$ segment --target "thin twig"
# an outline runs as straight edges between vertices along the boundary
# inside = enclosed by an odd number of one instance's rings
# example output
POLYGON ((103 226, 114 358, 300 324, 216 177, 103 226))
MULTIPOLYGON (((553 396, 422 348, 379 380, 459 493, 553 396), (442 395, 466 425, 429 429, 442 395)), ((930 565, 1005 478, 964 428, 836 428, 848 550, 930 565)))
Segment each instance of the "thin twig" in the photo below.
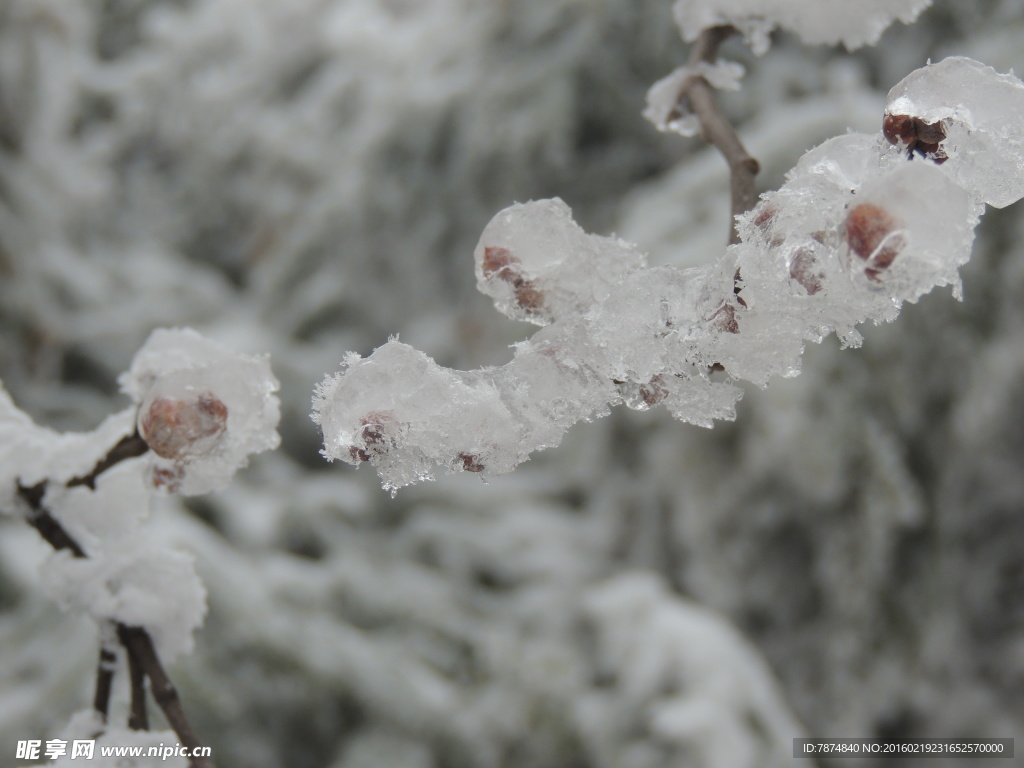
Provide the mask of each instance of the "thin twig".
MULTIPOLYGON (((162 665, 150 635, 144 627, 131 627, 115 621, 116 634, 127 653, 132 692, 129 727, 139 730, 149 728, 145 700, 145 680, 148 676, 153 695, 182 744, 194 752, 202 746, 185 714, 178 694, 162 665)), ((69 550, 75 558, 87 558, 86 552, 44 505, 47 480, 30 487, 18 485, 18 496, 30 507, 26 519, 55 550, 69 550)), ((83 485, 95 490, 95 482, 100 474, 121 461, 143 454, 148 448, 137 433, 121 440, 94 468, 89 474, 69 481, 65 487, 83 485)), ((104 647, 100 652, 94 707, 106 721, 112 682, 114 654, 104 647)), ((214 768, 212 761, 203 757, 192 757, 190 761, 191 768, 214 768)))
POLYGON ((132 434, 124 437, 100 460, 88 474, 69 480, 65 486, 69 488, 84 485, 95 491, 95 482, 99 475, 122 461, 143 455, 150 448, 137 431, 132 434))
POLYGON ((117 627, 118 638, 127 651, 131 693, 131 707, 128 725, 133 730, 148 730, 149 724, 146 703, 146 673, 137 654, 133 650, 131 643, 130 633, 134 633, 138 628, 131 628, 118 622, 117 627))
MULTIPOLYGON (((696 115, 700 121, 702 137, 710 144, 716 147, 726 160, 730 171, 731 211, 729 243, 740 242, 735 220, 736 216, 750 210, 756 201, 754 179, 759 170, 759 162, 749 154, 739 139, 735 131, 718 108, 712 87, 702 75, 694 74, 687 78, 680 88, 679 101, 681 108, 696 115)), ((715 64, 720 45, 738 31, 732 26, 718 26, 703 30, 692 47, 688 62, 689 67, 696 71, 701 64, 715 64)))
POLYGON ((117 658, 115 653, 105 646, 101 644, 97 669, 96 687, 93 708, 100 715, 104 724, 108 721, 110 699, 117 658))
POLYGON ((46 487, 46 480, 33 486, 27 487, 18 484, 18 495, 31 508, 25 520, 37 530, 44 539, 56 550, 70 550, 75 558, 86 558, 86 553, 43 505, 46 487))
MULTIPOLYGON (((181 740, 182 745, 195 752, 197 748, 202 746, 185 715, 177 691, 167 675, 157 654, 151 638, 144 628, 119 626, 119 635, 128 652, 136 658, 145 676, 149 678, 151 690, 156 701, 163 711, 168 722, 181 740)), ((213 768, 213 764, 206 758, 195 757, 191 759, 192 768, 213 768)))

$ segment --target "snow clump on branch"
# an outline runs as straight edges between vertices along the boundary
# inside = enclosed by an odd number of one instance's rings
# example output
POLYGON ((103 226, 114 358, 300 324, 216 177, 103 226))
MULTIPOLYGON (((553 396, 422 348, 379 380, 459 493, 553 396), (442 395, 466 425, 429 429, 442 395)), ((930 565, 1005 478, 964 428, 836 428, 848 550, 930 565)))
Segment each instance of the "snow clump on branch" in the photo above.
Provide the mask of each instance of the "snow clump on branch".
POLYGON ((894 321, 903 302, 913 302, 936 286, 950 285, 959 298, 958 268, 969 259, 974 232, 985 202, 1007 205, 1024 194, 1024 165, 1019 161, 1024 118, 1024 83, 962 57, 920 69, 894 88, 883 130, 875 135, 853 133, 832 139, 804 155, 778 191, 769 193, 739 221, 740 241, 712 263, 692 269, 644 268, 644 258, 623 241, 584 234, 560 200, 538 201, 500 211, 485 229, 475 253, 478 283, 504 314, 547 326, 516 348, 512 362, 465 373, 443 368, 423 354, 393 339, 365 359, 350 353, 341 373, 326 378, 315 393, 313 418, 322 428, 327 459, 374 465, 388 489, 431 478, 436 467, 494 475, 507 472, 534 451, 556 445, 570 424, 603 415, 618 402, 640 410, 663 403, 677 419, 708 427, 717 419, 732 419, 742 391, 731 382, 742 378, 763 387, 772 376, 797 376, 805 343, 836 332, 846 347, 861 343, 856 324, 894 321), (964 110, 934 108, 945 89, 971 88, 964 110), (891 129, 894 108, 910 121, 920 145, 913 148, 891 129), (995 180, 988 169, 1002 168, 995 180))

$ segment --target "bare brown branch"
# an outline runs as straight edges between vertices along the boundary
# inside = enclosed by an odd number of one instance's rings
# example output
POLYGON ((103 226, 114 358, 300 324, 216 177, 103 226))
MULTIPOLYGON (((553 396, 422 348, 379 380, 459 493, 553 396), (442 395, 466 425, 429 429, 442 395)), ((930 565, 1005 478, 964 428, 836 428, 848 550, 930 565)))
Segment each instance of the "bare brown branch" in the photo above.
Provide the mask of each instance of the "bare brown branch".
POLYGON ((132 647, 130 633, 136 632, 138 628, 130 628, 120 622, 117 626, 118 638, 127 651, 131 693, 131 706, 128 724, 132 730, 149 730, 149 723, 146 702, 146 672, 137 654, 132 647))
MULTIPOLYGON (((746 150, 735 131, 719 110, 711 85, 701 75, 693 75, 686 79, 680 89, 679 102, 682 107, 697 116, 700 122, 702 137, 720 151, 729 166, 731 195, 730 243, 739 242, 738 233, 735 224, 735 217, 751 209, 756 201, 754 178, 759 171, 759 164, 746 150)), ((719 46, 736 32, 735 28, 728 26, 719 26, 703 30, 691 49, 688 66, 695 70, 701 63, 712 64, 716 62, 719 46)))
POLYGON ((25 520, 37 530, 44 539, 56 550, 70 550, 75 558, 86 558, 86 553, 43 505, 43 499, 45 495, 46 480, 28 488, 18 484, 18 496, 31 508, 25 520))
POLYGON ((116 667, 116 654, 104 645, 101 645, 97 669, 96 687, 93 706, 95 711, 100 714, 104 723, 108 721, 110 700, 113 679, 116 667))
MULTIPOLYGON (((184 712, 179 696, 164 669, 148 632, 142 627, 132 627, 116 622, 117 637, 126 650, 131 684, 131 712, 128 726, 139 731, 149 728, 146 706, 146 677, 153 695, 182 744, 193 751, 202 746, 184 712)), ((47 480, 32 486, 18 485, 18 495, 29 508, 26 519, 55 550, 69 550, 75 558, 87 558, 86 552, 44 505, 47 480)), ((100 474, 121 461, 144 454, 148 447, 137 434, 124 438, 86 475, 68 482, 67 487, 83 485, 95 490, 95 481, 100 474)), ((109 713, 109 706, 116 655, 106 647, 100 647, 94 706, 105 722, 109 713)), ((191 768, 214 768, 212 761, 207 758, 191 758, 191 768)))
MULTIPOLYGON (((134 656, 145 676, 149 678, 151 690, 156 701, 163 711, 168 722, 181 740, 182 745, 194 750, 202 746, 185 715, 178 693, 165 671, 157 654, 151 638, 144 628, 119 626, 119 635, 130 656, 134 656)), ((191 768, 213 768, 213 763, 206 758, 191 758, 191 768)))
POLYGON ((66 485, 69 488, 84 485, 94 490, 96 481, 99 475, 122 461, 140 456, 148 451, 149 447, 136 430, 133 434, 122 438, 95 466, 88 474, 69 480, 66 485))

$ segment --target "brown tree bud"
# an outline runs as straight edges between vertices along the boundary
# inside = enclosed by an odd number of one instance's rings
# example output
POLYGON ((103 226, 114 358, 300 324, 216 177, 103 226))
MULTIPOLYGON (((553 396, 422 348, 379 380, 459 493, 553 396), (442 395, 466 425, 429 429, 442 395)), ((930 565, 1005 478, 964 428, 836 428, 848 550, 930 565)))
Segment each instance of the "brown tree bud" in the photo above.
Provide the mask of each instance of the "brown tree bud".
POLYGON ((397 445, 396 438, 399 426, 393 414, 389 411, 373 411, 360 419, 360 427, 357 443, 349 448, 349 455, 354 460, 364 462, 369 461, 374 457, 382 456, 397 445))
POLYGON ((740 330, 735 307, 730 304, 724 304, 713 313, 709 319, 711 326, 725 332, 729 333, 738 334, 740 330))
POLYGON ((895 115, 885 114, 883 121, 883 133, 886 139, 893 145, 901 144, 909 146, 916 140, 917 134, 913 118, 906 115, 895 115))
POLYGON ((226 429, 228 412, 227 406, 211 392, 202 392, 194 401, 168 397, 157 397, 146 407, 139 420, 140 435, 154 452, 163 458, 182 461, 193 455, 205 452, 213 444, 211 439, 223 433, 226 429))
POLYGON ((662 402, 669 394, 668 390, 661 375, 656 375, 651 378, 649 382, 639 387, 639 394, 644 403, 649 406, 653 406, 662 402))
POLYGON ((946 132, 942 122, 928 123, 920 118, 906 115, 894 115, 886 114, 883 120, 883 134, 891 144, 905 146, 909 155, 915 152, 939 164, 944 162, 949 158, 939 145, 946 138, 946 132))
POLYGON ((861 203, 849 211, 845 224, 845 238, 852 252, 866 262, 865 273, 869 278, 877 281, 879 274, 888 268, 893 262, 905 245, 903 237, 897 231, 901 225, 894 217, 881 207, 872 203, 861 203))
POLYGON ((177 493, 180 489, 185 473, 185 466, 179 463, 169 467, 155 466, 151 469, 150 479, 152 486, 167 493, 177 493))
POLYGON ((532 280, 525 278, 520 269, 520 261, 508 248, 494 246, 486 246, 483 253, 482 270, 485 277, 489 277, 493 275, 512 286, 517 304, 522 308, 528 311, 540 310, 543 306, 543 294, 532 280))
MULTIPOLYGON (((779 210, 778 206, 773 202, 763 202, 755 208, 753 222, 765 237, 769 236, 774 218, 778 214, 779 210)), ((774 247, 780 245, 784 242, 784 238, 776 234, 769 239, 769 244, 774 247)))
POLYGON ((510 250, 506 248, 494 246, 486 246, 484 252, 484 256, 482 262, 483 275, 487 277, 511 265, 519 263, 519 260, 515 258, 510 250))
POLYGON ((483 471, 485 467, 481 462, 479 457, 474 454, 465 453, 463 452, 458 455, 463 470, 472 473, 478 473, 483 471))
POLYGON ((819 292, 823 288, 824 274, 818 267, 819 266, 812 252, 806 248, 798 248, 793 254, 790 261, 790 277, 803 287, 810 296, 819 292))

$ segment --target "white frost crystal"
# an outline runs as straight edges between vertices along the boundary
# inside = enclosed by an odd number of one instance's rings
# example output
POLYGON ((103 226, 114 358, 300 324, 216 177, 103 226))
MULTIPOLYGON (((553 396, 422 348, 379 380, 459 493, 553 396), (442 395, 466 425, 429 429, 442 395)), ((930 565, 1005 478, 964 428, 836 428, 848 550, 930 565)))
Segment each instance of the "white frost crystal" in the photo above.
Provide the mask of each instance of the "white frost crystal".
POLYGON ((608 752, 600 756, 613 764, 628 764, 626 757, 615 753, 628 738, 629 731, 639 723, 662 742, 684 750, 694 765, 735 768, 752 768, 779 763, 766 758, 766 753, 786 754, 803 731, 770 671, 737 631, 708 609, 673 595, 661 580, 648 573, 624 573, 587 591, 582 607, 594 634, 597 669, 620 682, 616 689, 596 690, 583 700, 576 715, 585 733, 608 752), (751 721, 763 742, 750 739, 751 721), (625 697, 630 717, 623 717, 623 702, 615 696, 625 697))
POLYGON ((561 200, 557 198, 514 205, 497 214, 484 230, 474 253, 478 289, 493 299, 498 310, 512 318, 544 325, 558 318, 582 312, 608 295, 610 289, 622 275, 645 264, 644 258, 633 245, 615 238, 587 234, 572 218, 571 209, 561 200))
POLYGON ((119 379, 122 389, 140 404, 138 430, 150 446, 151 484, 166 491, 197 495, 226 487, 236 470, 248 463, 248 455, 277 447, 279 438, 276 428, 280 415, 276 391, 280 386, 271 371, 267 356, 232 353, 190 329, 155 330, 134 358, 131 369, 119 379))
POLYGON ((762 54, 770 47, 769 35, 773 29, 780 28, 796 33, 807 44, 844 44, 849 51, 875 42, 895 19, 910 24, 932 0, 816 0, 809 2, 802 0, 677 0, 672 10, 685 41, 691 42, 706 28, 722 25, 732 25, 740 30, 756 53, 762 54))
POLYGON ((992 68, 966 57, 951 57, 914 71, 890 90, 885 115, 915 117, 928 124, 941 124, 945 137, 941 146, 948 158, 945 169, 977 199, 997 208, 1002 208, 1024 197, 1024 83, 1012 74, 999 74, 992 68))
POLYGON ((129 626, 145 627, 152 638, 159 654, 165 662, 193 649, 193 631, 200 626, 206 611, 206 593, 194 569, 192 555, 168 549, 162 542, 155 541, 138 532, 107 540, 87 558, 76 558, 67 550, 53 553, 42 567, 42 583, 54 600, 64 608, 86 613, 100 622, 117 621, 129 626))

